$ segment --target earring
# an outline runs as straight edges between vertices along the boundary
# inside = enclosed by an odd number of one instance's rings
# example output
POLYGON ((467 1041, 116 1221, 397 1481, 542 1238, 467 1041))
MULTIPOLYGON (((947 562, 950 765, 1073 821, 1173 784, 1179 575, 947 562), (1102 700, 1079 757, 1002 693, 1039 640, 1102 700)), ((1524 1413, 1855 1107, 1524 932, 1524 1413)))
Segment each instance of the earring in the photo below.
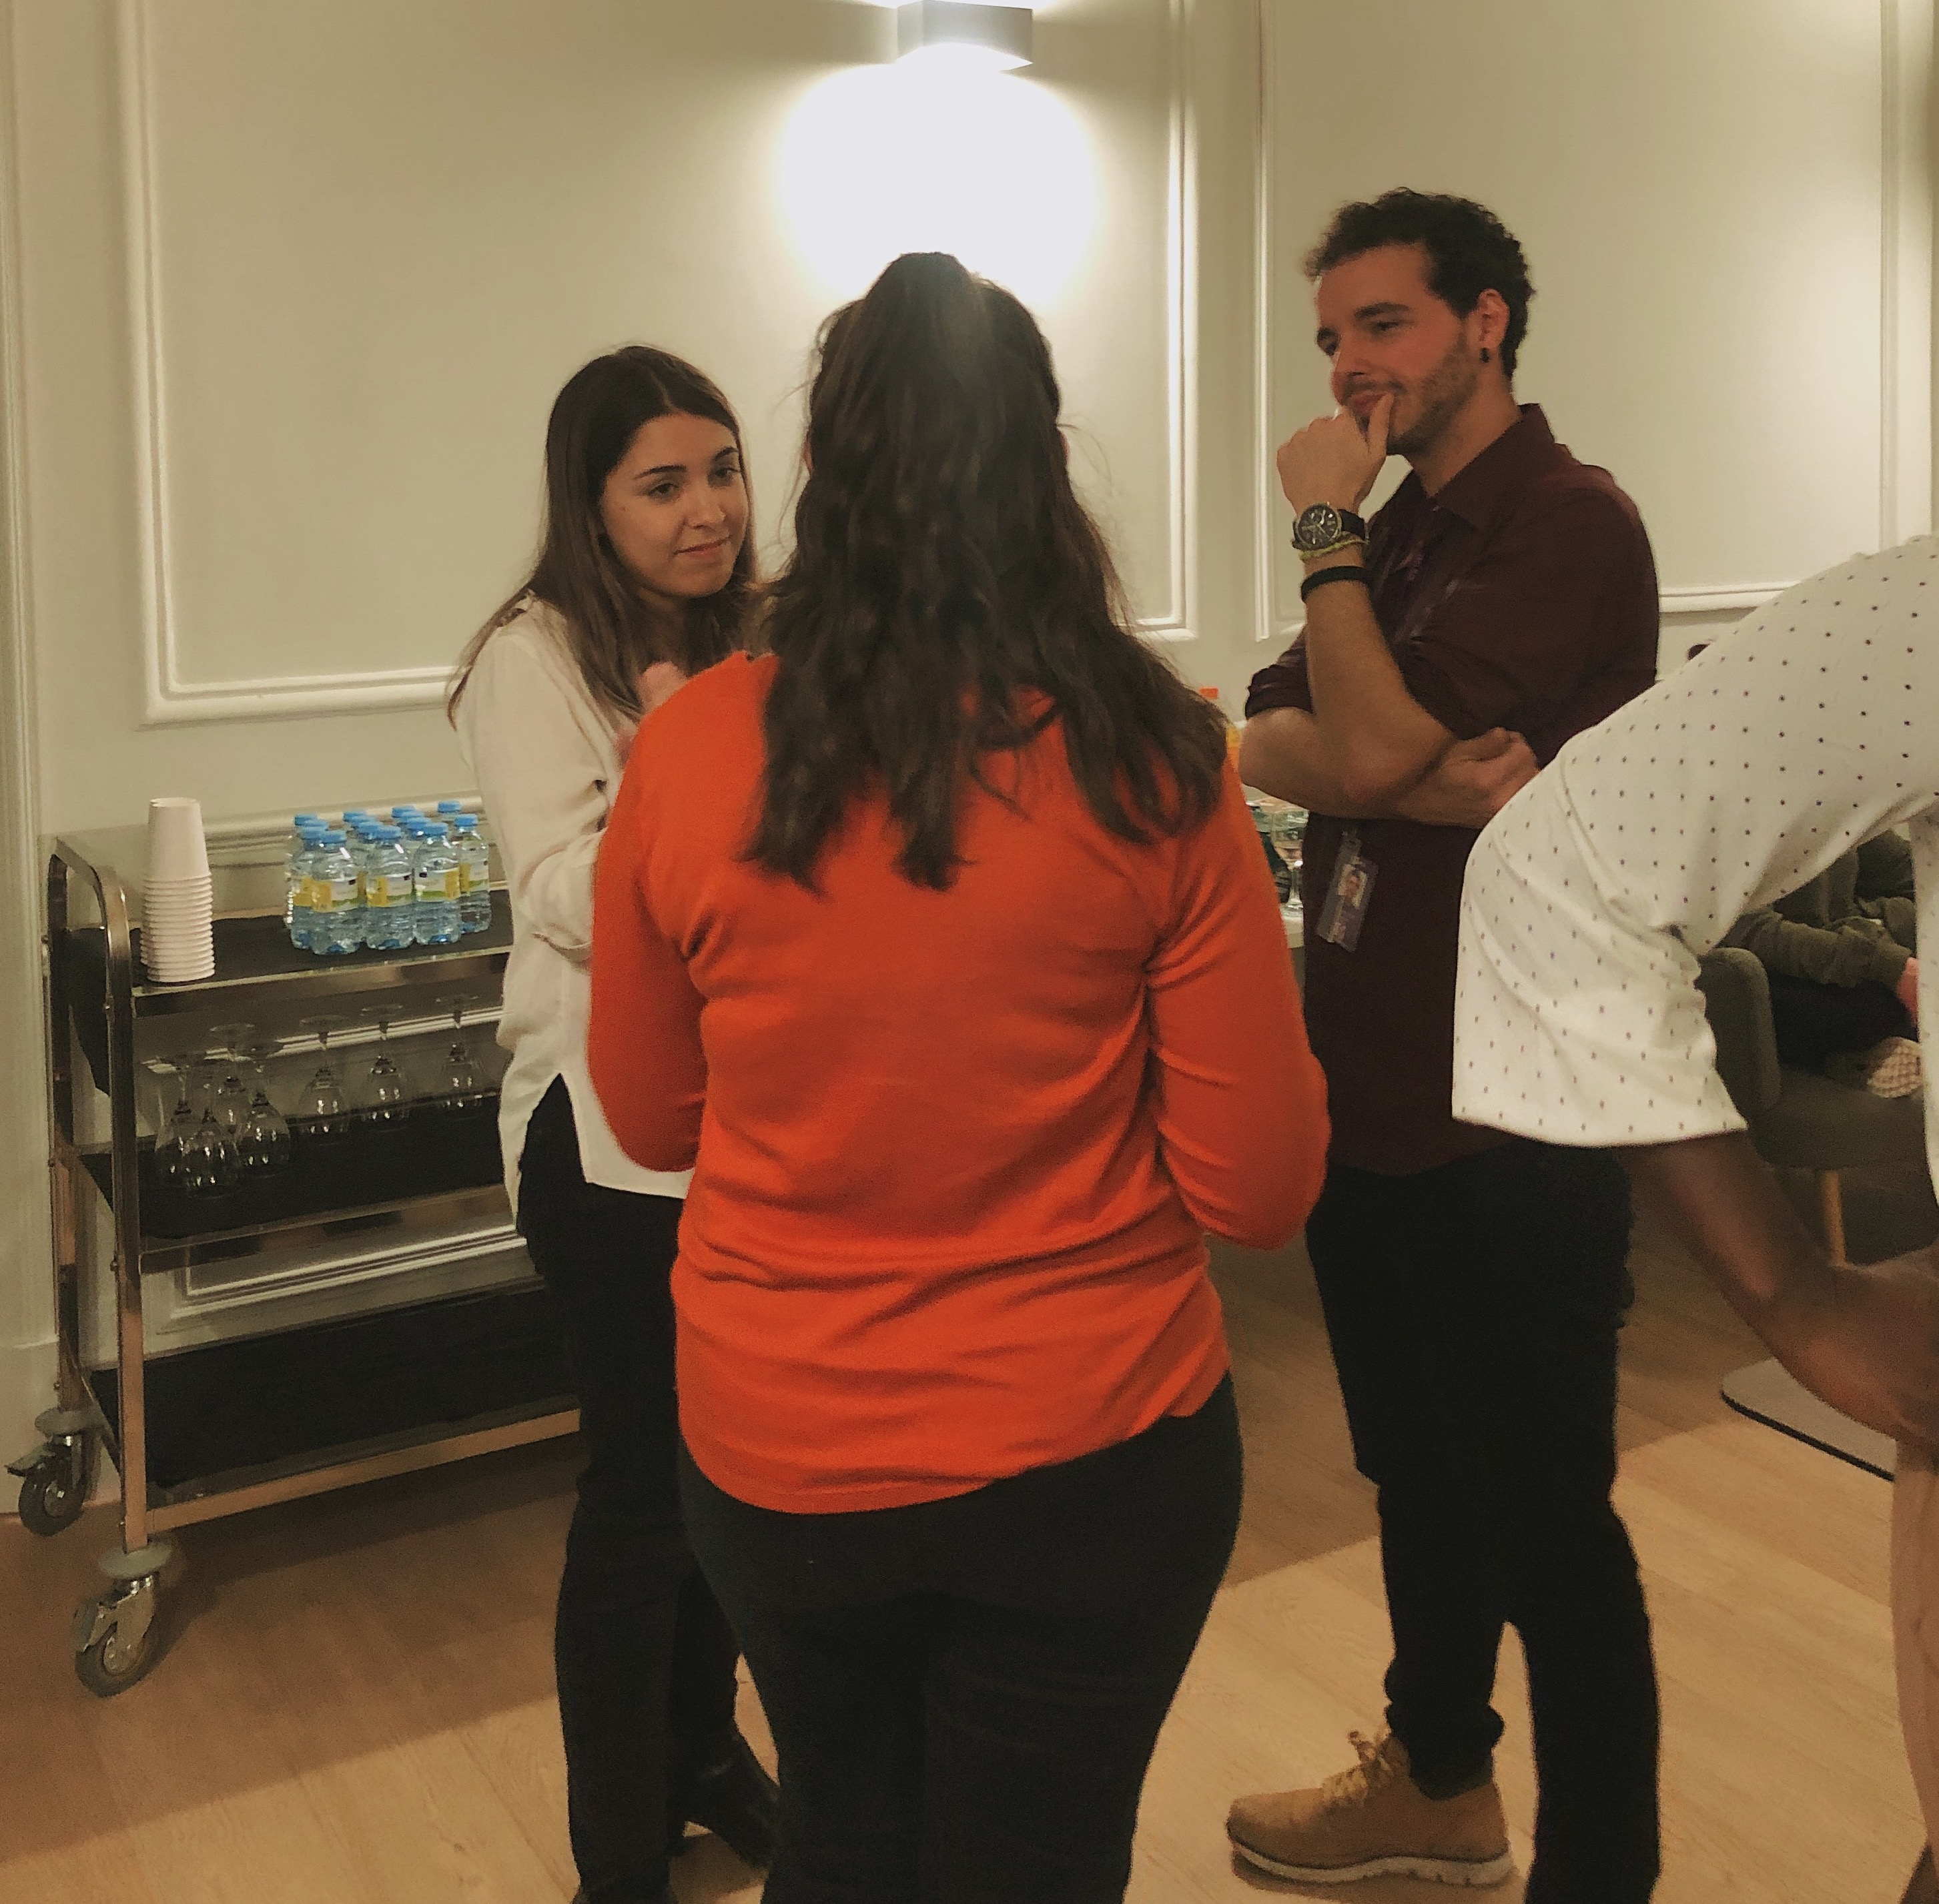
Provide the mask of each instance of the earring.
POLYGON ((1481 350, 1480 358, 1482 363, 1485 365, 1492 361, 1492 352, 1489 348, 1484 346, 1481 350))

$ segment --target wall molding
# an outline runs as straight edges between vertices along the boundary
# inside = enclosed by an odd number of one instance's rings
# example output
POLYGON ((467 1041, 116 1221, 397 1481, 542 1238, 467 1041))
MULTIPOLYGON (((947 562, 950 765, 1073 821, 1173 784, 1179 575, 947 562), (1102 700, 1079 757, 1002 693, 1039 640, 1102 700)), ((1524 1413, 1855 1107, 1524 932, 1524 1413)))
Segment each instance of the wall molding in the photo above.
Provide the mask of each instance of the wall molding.
POLYGON ((39 947, 41 917, 37 682, 24 399, 26 382, 19 193, 17 77, 12 59, 17 30, 12 0, 0 0, 0 1047, 12 1054, 12 1088, 0 1113, 0 1443, 14 1453, 32 1443, 32 1418, 53 1399, 53 1321, 39 947))
POLYGON ((449 665, 360 673, 293 674, 210 680, 189 680, 184 673, 171 581, 167 471, 169 430, 162 349, 159 243, 148 0, 117 0, 117 27, 136 443, 137 518, 139 525, 144 726, 432 707, 441 703, 451 675, 449 665))
MULTIPOLYGON (((1934 57, 1934 0, 1880 0, 1881 32, 1880 349, 1878 548, 1934 528, 1932 310, 1934 196, 1928 170, 1925 112, 1934 57)), ((1260 84, 1255 346, 1256 507, 1255 643, 1289 643, 1304 628, 1304 619, 1280 603, 1272 528, 1280 494, 1272 477, 1274 455, 1271 248, 1277 153, 1275 78, 1280 44, 1276 0, 1256 0, 1260 84)), ((1660 612, 1667 619, 1746 613, 1767 604, 1795 582, 1683 584, 1661 590, 1660 612)))
POLYGON ((1172 597, 1164 614, 1140 621, 1139 631, 1151 639, 1180 645, 1198 639, 1199 628, 1198 393, 1197 389, 1198 257, 1197 115, 1190 84, 1190 0, 1169 0, 1170 86, 1167 217, 1167 476, 1172 506, 1167 512, 1172 597))

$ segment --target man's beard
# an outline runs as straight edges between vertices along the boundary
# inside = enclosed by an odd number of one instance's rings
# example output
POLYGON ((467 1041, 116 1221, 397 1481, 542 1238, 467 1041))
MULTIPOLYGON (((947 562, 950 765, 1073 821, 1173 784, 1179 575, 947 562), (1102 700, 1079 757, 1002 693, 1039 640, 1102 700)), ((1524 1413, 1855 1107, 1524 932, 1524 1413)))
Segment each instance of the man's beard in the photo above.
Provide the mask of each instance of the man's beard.
POLYGON ((1420 389, 1420 414, 1402 433, 1390 439, 1389 452, 1411 459, 1429 451, 1475 392, 1480 381, 1480 367, 1466 353, 1463 340, 1458 338, 1443 358, 1430 372, 1420 389))

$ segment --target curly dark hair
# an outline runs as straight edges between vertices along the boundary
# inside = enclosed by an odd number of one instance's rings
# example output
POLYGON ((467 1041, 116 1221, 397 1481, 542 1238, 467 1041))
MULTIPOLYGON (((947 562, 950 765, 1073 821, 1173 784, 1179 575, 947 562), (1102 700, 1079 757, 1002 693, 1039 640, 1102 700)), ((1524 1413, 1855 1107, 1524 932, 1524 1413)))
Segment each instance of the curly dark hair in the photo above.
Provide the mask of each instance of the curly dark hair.
POLYGON ((1058 421, 1061 399, 1046 341, 1021 303, 944 254, 899 257, 861 300, 838 311, 824 326, 811 392, 793 556, 771 590, 765 643, 778 662, 765 715, 766 770, 747 860, 814 890, 817 862, 857 799, 879 789, 901 841, 897 869, 914 884, 946 890, 957 871, 959 805, 970 783, 1003 798, 989 776, 995 756, 1017 754, 1055 718, 1073 776, 1100 825, 1132 841, 1187 830, 1216 809, 1226 744, 1222 719, 1132 631, 1107 547, 1073 489, 1058 421))
POLYGON ((1535 293, 1521 245, 1495 214, 1474 200, 1396 187, 1372 201, 1349 202, 1337 211, 1323 237, 1307 256, 1303 268, 1309 281, 1342 263, 1390 245, 1419 245, 1427 253, 1429 288, 1461 318, 1470 314, 1486 290, 1497 291, 1508 306, 1510 318, 1499 353, 1505 372, 1512 379, 1520 346, 1527 333, 1529 305, 1535 293))

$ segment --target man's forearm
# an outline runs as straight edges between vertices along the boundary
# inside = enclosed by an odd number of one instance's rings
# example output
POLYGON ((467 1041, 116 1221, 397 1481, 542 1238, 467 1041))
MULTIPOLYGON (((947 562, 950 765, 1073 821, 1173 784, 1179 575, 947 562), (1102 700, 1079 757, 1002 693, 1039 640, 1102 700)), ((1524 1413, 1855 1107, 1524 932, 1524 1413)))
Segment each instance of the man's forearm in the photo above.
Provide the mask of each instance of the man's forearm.
POLYGON ((1313 717, 1300 709, 1269 710, 1250 719, 1243 731, 1240 759, 1241 777, 1246 783, 1317 813, 1349 820, 1405 818, 1424 825, 1478 828, 1485 824, 1492 808, 1477 811, 1474 790, 1442 786, 1434 767, 1396 795, 1379 802, 1350 798, 1329 764, 1326 739, 1313 717))
POLYGON ((1369 592, 1359 582, 1342 582, 1316 590, 1308 604, 1306 646, 1315 717, 1331 752, 1337 788, 1347 798, 1372 812, 1389 807, 1427 772, 1453 738, 1411 695, 1374 614, 1369 592))
POLYGON ((1827 1297, 1831 1276, 1825 1254, 1810 1235, 1744 1133, 1734 1133, 1618 1151, 1635 1185, 1664 1209, 1684 1242, 1746 1322, 1775 1348, 1800 1331, 1827 1297))
POLYGON ((1302 710, 1289 707, 1268 710, 1249 719, 1243 731, 1239 765, 1242 779, 1247 784, 1313 812, 1347 820, 1396 817, 1392 802, 1377 803, 1351 796, 1343 786, 1327 735, 1314 716, 1302 710))

